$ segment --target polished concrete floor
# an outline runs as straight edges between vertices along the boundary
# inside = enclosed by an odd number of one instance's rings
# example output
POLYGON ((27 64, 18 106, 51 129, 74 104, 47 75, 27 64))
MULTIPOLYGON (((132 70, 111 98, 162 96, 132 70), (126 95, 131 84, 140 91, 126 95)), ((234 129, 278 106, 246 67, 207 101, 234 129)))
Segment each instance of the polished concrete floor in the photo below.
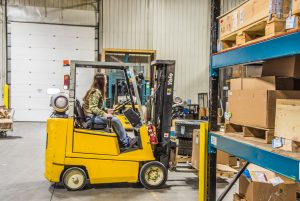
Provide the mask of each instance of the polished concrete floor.
MULTIPOLYGON (((46 201, 50 200, 55 201, 61 200, 66 201, 94 201, 98 200, 109 201, 115 201, 119 200, 126 201, 196 201, 198 198, 198 180, 196 174, 189 172, 185 172, 186 169, 180 172, 170 172, 167 184, 164 189, 156 190, 147 190, 139 186, 126 184, 104 185, 99 185, 89 186, 85 191, 69 192, 58 184, 55 189, 43 176, 44 168, 44 152, 46 139, 45 136, 45 123, 31 123, 19 122, 14 124, 14 131, 8 133, 8 138, 0 138, 0 201, 46 201)), ((225 185, 221 185, 217 190, 219 195, 225 185)), ((232 193, 224 200, 232 201, 232 193)))

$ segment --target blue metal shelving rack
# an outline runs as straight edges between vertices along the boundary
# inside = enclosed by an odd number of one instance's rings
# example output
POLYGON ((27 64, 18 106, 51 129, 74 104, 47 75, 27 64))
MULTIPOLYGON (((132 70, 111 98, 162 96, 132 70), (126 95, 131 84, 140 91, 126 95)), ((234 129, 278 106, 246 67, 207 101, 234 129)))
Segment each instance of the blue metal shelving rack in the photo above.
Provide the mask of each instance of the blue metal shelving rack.
MULTIPOLYGON (((300 183, 300 153, 293 153, 272 149, 271 145, 268 145, 244 139, 233 135, 229 135, 216 131, 209 131, 209 143, 208 148, 209 154, 215 154, 217 149, 218 149, 234 155, 247 161, 265 168, 292 179, 300 183)), ((211 57, 211 69, 210 73, 211 79, 218 79, 218 69, 239 64, 243 64, 259 62, 275 58, 295 55, 300 53, 300 32, 293 32, 266 40, 261 42, 214 54, 211 57)), ((210 179, 214 180, 211 175, 210 174, 210 179)), ((211 192, 216 193, 212 189, 211 192)), ((215 163, 215 158, 212 162, 215 163)), ((211 164, 209 168, 213 167, 211 164)), ((208 197, 215 197, 211 195, 208 197)), ((207 199, 211 201, 214 199, 207 199)))

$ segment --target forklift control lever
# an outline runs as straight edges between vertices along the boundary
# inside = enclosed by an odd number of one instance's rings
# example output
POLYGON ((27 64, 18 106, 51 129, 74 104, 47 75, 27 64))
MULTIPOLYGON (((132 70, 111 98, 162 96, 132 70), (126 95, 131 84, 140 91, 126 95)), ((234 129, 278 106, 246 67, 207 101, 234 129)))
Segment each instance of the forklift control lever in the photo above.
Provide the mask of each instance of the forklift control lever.
POLYGON ((112 118, 114 117, 107 117, 108 123, 109 124, 107 124, 110 131, 111 131, 112 125, 112 118))

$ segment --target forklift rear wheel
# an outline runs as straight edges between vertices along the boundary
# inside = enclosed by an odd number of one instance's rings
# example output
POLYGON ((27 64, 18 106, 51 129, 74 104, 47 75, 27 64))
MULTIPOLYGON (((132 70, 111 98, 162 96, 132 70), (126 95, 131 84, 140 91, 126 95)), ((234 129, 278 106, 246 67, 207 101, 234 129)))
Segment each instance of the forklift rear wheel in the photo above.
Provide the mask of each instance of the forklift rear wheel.
POLYGON ((64 173, 62 179, 64 185, 68 190, 75 191, 80 190, 84 188, 86 184, 87 176, 85 172, 82 168, 76 167, 71 167, 73 168, 68 168, 64 173))
POLYGON ((166 183, 168 172, 167 168, 161 163, 157 161, 152 161, 143 165, 140 171, 140 173, 139 178, 141 183, 145 188, 150 189, 156 189, 160 188, 166 183))

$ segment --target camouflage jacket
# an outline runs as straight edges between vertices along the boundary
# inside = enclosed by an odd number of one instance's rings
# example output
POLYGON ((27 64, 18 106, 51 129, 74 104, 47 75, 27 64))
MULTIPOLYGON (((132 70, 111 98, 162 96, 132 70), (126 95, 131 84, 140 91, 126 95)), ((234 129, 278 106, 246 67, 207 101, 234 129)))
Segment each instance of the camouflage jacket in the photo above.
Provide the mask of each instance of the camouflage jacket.
POLYGON ((87 115, 94 115, 101 116, 105 116, 108 114, 102 109, 103 103, 103 97, 99 89, 93 89, 88 95, 88 96, 85 101, 84 99, 83 107, 84 113, 87 115))

